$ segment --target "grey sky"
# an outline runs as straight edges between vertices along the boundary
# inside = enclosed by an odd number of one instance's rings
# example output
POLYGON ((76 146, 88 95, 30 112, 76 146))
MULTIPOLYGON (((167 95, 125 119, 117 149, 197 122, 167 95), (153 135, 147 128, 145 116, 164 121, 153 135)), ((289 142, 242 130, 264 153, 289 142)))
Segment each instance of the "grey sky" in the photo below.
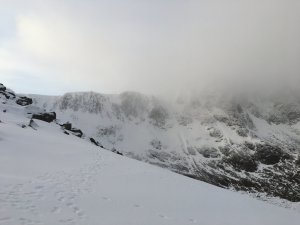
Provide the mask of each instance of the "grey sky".
POLYGON ((88 0, 84 1, 74 0, 0 0, 0 81, 20 92, 59 94, 69 91, 77 91, 92 90, 105 93, 115 93, 131 90, 154 94, 166 94, 216 85, 255 84, 259 81, 262 86, 272 87, 281 83, 298 84, 300 77, 300 2, 296 0, 159 0, 88 0))

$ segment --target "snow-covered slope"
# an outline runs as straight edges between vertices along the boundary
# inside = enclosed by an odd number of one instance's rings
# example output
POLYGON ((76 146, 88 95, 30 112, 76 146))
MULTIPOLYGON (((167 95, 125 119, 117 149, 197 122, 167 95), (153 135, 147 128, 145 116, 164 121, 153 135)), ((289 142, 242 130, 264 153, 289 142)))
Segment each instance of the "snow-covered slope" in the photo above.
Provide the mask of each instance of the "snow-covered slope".
POLYGON ((253 94, 244 96, 231 94, 207 94, 200 97, 196 95, 188 98, 180 98, 174 103, 168 103, 157 98, 143 95, 138 93, 128 92, 118 95, 106 95, 95 93, 69 93, 59 97, 33 96, 34 104, 48 111, 56 111, 59 123, 71 122, 73 126, 82 130, 86 139, 91 138, 107 149, 116 150, 130 157, 154 164, 191 177, 222 187, 254 193, 260 193, 278 197, 295 202, 300 202, 300 159, 299 155, 300 143, 300 110, 299 95, 288 91, 266 95, 253 94))
POLYGON ((9 225, 58 225, 63 224, 102 225, 155 225, 159 224, 174 225, 202 224, 209 225, 248 225, 266 225, 299 224, 300 215, 298 212, 268 204, 238 193, 223 189, 173 173, 167 170, 114 154, 73 135, 66 135, 58 124, 35 120, 29 124, 30 113, 41 111, 37 108, 20 106, 14 103, 15 99, 11 101, 2 99, 5 103, 0 105, 0 224, 9 225))

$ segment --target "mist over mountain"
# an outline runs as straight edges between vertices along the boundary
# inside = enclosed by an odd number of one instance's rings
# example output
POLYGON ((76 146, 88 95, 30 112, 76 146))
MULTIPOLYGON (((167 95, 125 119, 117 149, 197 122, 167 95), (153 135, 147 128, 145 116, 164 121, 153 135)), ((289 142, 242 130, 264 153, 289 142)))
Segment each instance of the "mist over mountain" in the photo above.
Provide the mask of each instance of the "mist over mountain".
MULTIPOLYGON (((92 92, 80 92, 68 93, 62 96, 52 96, 32 95, 25 97, 17 98, 17 104, 23 105, 28 113, 28 118, 39 119, 60 124, 65 134, 72 134, 88 141, 97 146, 129 157, 156 165, 184 175, 222 187, 250 193, 266 198, 278 197, 293 202, 299 202, 300 198, 299 187, 299 142, 300 107, 299 94, 287 89, 280 93, 275 93, 263 96, 251 94, 243 95, 231 95, 218 92, 207 93, 203 96, 178 97, 176 101, 167 101, 157 97, 144 95, 136 92, 125 92, 119 95, 109 95, 92 92)), ((2 92, 3 100, 8 101, 14 97, 7 92, 2 92)))
POLYGON ((160 224, 185 225, 190 223, 212 225, 236 224, 251 225, 297 224, 300 210, 300 1, 294 0, 163 0, 91 0, 87 1, 73 0, 0 0, 0 83, 0 118, 0 224, 9 225, 57 225, 116 224, 143 225, 160 224))
POLYGON ((196 102, 185 103, 179 100, 174 108, 158 99, 134 92, 127 92, 120 95, 107 95, 95 93, 68 93, 62 96, 26 96, 17 94, 0 83, 0 223, 6 225, 18 224, 31 225, 51 224, 55 225, 74 224, 82 225, 91 224, 134 224, 139 225, 164 224, 170 225, 195 224, 219 225, 228 224, 238 225, 242 222, 246 225, 259 224, 264 225, 299 224, 299 158, 295 161, 298 151, 290 147, 297 145, 298 131, 296 108, 279 107, 288 111, 288 121, 274 120, 267 122, 260 116, 252 116, 245 107, 230 100, 222 104, 212 99, 205 101, 205 106, 196 102), (271 133, 265 132, 265 128, 273 128, 271 133), (196 180, 198 179, 215 185, 215 186, 196 180), (245 191, 238 193, 232 189, 245 191), (272 145, 281 142, 278 146, 272 145))
POLYGON ((102 93, 120 93, 126 91, 135 91, 147 94, 169 96, 215 86, 230 89, 255 89, 266 90, 283 87, 299 87, 300 31, 300 3, 293 0, 284 1, 280 0, 228 1, 190 1, 168 0, 163 2, 157 1, 143 1, 129 0, 125 2, 120 0, 106 1, 47 1, 42 3, 32 0, 24 2, 19 0, 8 1, 3 0, 4 7, 0 9, 1 21, 0 26, 4 31, 0 38, 0 79, 8 85, 12 86, 20 93, 61 94, 72 91, 96 91, 102 93))

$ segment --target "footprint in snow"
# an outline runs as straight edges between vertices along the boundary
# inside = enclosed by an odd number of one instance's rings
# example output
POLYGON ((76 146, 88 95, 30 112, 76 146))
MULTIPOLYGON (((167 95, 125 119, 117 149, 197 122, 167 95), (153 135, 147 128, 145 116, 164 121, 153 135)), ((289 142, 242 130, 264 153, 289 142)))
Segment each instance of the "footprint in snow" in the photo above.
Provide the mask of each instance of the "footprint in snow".
POLYGON ((163 219, 169 219, 169 217, 163 214, 159 214, 159 217, 163 219))
POLYGON ((21 217, 20 219, 19 217, 19 222, 23 225, 36 225, 41 224, 41 222, 36 220, 33 220, 21 217))
POLYGON ((40 190, 44 188, 44 186, 40 185, 33 187, 38 190, 40 190))
POLYGON ((77 206, 74 206, 72 209, 74 213, 78 215, 80 217, 82 217, 86 214, 80 210, 77 206))
POLYGON ((71 202, 67 202, 66 205, 66 206, 71 207, 75 204, 71 202))
POLYGON ((192 223, 197 223, 197 220, 196 220, 192 218, 188 220, 192 223))
POLYGON ((58 207, 56 206, 52 208, 51 213, 60 213, 61 211, 62 210, 58 207))
POLYGON ((69 223, 69 224, 74 222, 74 219, 70 218, 68 219, 60 219, 59 222, 62 223, 69 223))
POLYGON ((59 202, 64 202, 65 200, 65 198, 63 197, 61 197, 59 198, 58 199, 59 202))
POLYGON ((108 197, 104 197, 106 196, 102 197, 103 200, 107 201, 111 201, 112 200, 108 197))

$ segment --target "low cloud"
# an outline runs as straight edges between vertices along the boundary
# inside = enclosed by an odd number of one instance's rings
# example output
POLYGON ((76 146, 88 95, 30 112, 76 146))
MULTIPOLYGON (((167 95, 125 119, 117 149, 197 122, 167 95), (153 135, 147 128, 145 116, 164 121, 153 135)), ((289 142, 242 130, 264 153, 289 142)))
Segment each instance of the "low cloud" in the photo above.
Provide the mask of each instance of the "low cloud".
POLYGON ((108 93, 115 93, 130 90, 153 94, 172 94, 194 89, 200 89, 208 86, 259 85, 266 89, 283 84, 298 85, 300 80, 300 43, 300 3, 294 0, 226 1, 181 1, 177 0, 163 1, 63 1, 44 1, 44 5, 36 1, 29 1, 25 4, 18 0, 4 1, 5 13, 0 18, 10 20, 11 27, 1 27, 7 35, 0 34, 0 78, 14 77, 14 81, 21 91, 36 92, 34 88, 22 89, 18 78, 28 75, 28 79, 35 79, 36 84, 44 85, 48 81, 53 84, 58 83, 57 87, 47 93, 82 90, 91 90, 108 93))

